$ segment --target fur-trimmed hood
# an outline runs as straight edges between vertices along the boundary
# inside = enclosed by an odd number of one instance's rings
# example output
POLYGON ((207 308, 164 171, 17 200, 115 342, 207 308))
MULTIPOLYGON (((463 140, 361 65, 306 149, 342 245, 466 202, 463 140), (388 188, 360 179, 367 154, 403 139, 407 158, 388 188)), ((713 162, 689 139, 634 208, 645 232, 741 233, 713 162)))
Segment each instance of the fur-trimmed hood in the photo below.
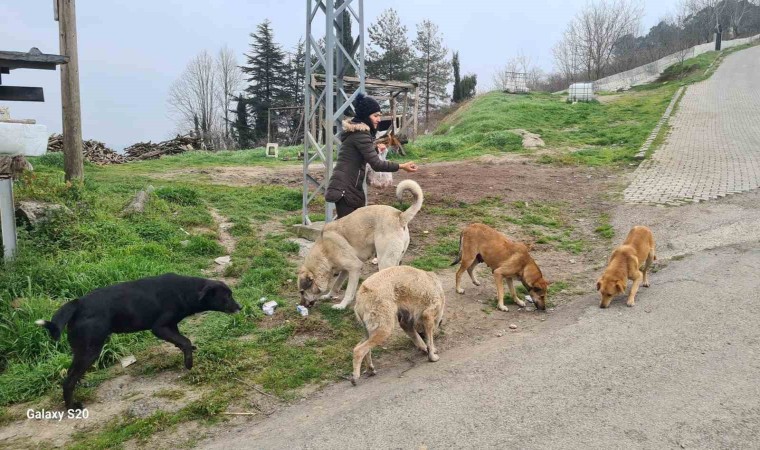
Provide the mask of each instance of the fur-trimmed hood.
POLYGON ((362 122, 357 123, 352 121, 352 119, 345 119, 342 123, 344 133, 361 132, 369 132, 371 131, 369 126, 362 122))

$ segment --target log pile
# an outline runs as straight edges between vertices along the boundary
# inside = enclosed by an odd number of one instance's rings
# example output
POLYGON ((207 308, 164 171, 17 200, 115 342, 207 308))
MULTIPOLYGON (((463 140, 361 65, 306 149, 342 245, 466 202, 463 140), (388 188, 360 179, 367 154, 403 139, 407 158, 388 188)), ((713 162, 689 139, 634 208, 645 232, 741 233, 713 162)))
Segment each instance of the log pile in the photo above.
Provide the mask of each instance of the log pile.
MULTIPOLYGON (((83 141, 83 155, 86 160, 92 163, 100 165, 109 164, 118 164, 126 162, 127 158, 117 153, 113 150, 109 148, 102 142, 94 140, 83 141)), ((63 136, 60 134, 54 134, 49 137, 47 152, 63 152, 63 136)))
POLYGON ((125 153, 128 160, 135 160, 156 159, 162 156, 182 153, 202 148, 198 139, 189 135, 183 136, 179 135, 173 139, 158 143, 146 142, 141 142, 126 148, 125 153))

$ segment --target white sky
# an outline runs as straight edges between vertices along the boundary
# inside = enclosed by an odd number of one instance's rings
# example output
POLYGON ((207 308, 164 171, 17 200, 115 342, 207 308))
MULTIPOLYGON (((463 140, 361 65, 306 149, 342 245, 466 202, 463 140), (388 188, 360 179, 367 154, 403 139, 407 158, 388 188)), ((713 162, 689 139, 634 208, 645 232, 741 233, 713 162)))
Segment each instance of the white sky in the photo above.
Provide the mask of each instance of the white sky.
MULTIPOLYGON (((168 113, 166 100, 169 87, 192 57, 204 48, 212 52, 226 44, 235 51, 241 64, 250 41, 249 35, 263 19, 271 19, 276 41, 289 50, 305 32, 306 0, 77 0, 83 135, 85 139, 97 139, 116 149, 141 141, 169 139, 177 128, 168 113)), ((494 72, 520 51, 531 56, 536 63, 546 70, 552 69, 551 47, 557 42, 570 19, 587 2, 580 0, 487 1, 447 2, 432 0, 365 0, 365 20, 368 27, 385 8, 394 7, 409 30, 410 42, 415 34, 415 24, 428 18, 439 26, 450 49, 459 51, 463 73, 477 73, 480 88, 490 85, 494 72)), ((46 53, 58 53, 58 23, 53 21, 53 0, 0 0, 0 50, 26 51, 34 45, 46 53)), ((17 70, 3 76, 3 85, 42 86, 45 90, 46 103, 0 102, 0 106, 9 106, 13 118, 32 118, 48 126, 49 132, 61 132, 59 73, 50 71, 17 70)), ((645 11, 643 30, 647 30, 674 8, 675 0, 643 0, 645 11)))

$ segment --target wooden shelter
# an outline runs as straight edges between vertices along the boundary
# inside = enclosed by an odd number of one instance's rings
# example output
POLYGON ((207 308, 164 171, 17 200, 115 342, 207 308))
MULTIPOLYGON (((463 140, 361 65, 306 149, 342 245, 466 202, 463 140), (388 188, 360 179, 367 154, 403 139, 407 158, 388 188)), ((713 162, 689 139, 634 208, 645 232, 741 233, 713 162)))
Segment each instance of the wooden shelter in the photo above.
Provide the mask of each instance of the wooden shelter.
MULTIPOLYGON (((378 139, 386 136, 401 137, 414 141, 417 135, 419 106, 418 97, 418 84, 399 81, 388 81, 377 79, 366 78, 364 84, 364 92, 377 100, 382 104, 387 103, 389 113, 381 118, 378 139)), ((360 78, 345 76, 343 81, 344 94, 346 98, 353 92, 360 87, 360 78)), ((313 135, 319 134, 319 142, 325 142, 321 132, 324 128, 321 123, 317 123, 317 117, 322 117, 322 114, 317 114, 310 125, 313 135)), ((325 77, 321 74, 313 74, 311 83, 312 89, 325 86, 325 77)))

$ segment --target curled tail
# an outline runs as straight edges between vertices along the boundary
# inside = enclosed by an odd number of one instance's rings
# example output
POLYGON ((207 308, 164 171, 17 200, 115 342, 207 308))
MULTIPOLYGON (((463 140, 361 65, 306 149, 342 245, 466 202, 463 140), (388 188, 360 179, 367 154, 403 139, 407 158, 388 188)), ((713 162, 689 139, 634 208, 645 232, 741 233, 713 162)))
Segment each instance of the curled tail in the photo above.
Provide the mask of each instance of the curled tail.
POLYGON ((461 262, 462 254, 463 235, 463 231, 461 234, 460 232, 459 249, 458 254, 455 260, 450 265, 450 266, 454 266, 460 263, 461 262))
POLYGON ((423 193, 419 184, 412 180, 404 180, 397 186, 396 194, 399 200, 403 200, 403 193, 406 191, 410 192, 414 197, 414 203, 406 210, 401 214, 400 218, 402 226, 406 226, 416 215, 420 210, 423 203, 423 193))
POLYGON ((42 319, 35 321, 36 325, 46 328, 54 341, 59 340, 62 330, 71 319, 78 309, 78 299, 67 303, 60 308, 54 315, 50 322, 42 319))

